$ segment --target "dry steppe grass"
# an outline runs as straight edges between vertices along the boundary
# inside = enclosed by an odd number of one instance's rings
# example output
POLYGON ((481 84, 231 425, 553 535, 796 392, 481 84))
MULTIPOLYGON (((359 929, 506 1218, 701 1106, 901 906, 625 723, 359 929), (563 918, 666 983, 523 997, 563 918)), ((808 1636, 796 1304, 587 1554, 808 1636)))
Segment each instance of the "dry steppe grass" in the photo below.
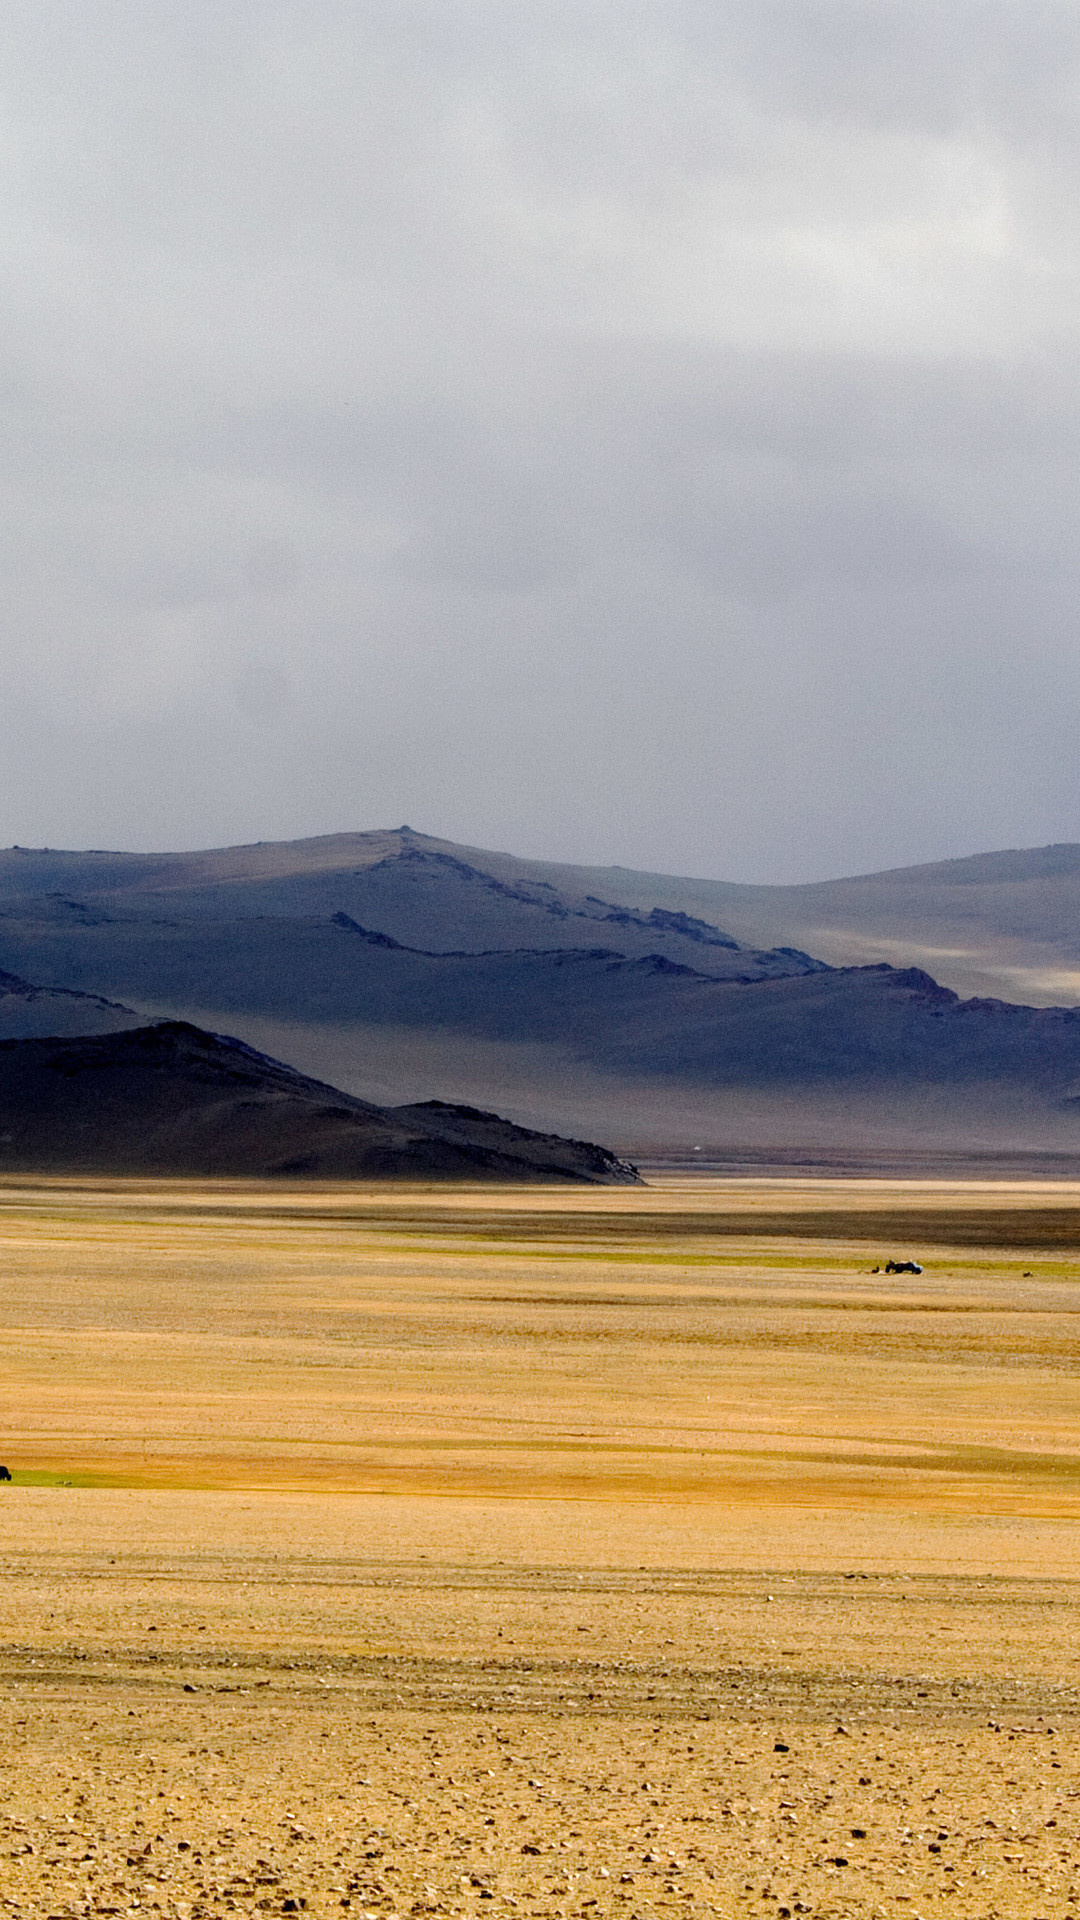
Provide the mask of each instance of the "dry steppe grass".
POLYGON ((0 1911, 29 1914, 266 1912, 650 1917, 666 1913, 1053 1917, 1076 1912, 1080 1898, 1080 1675, 1077 1656, 1080 1494, 1080 1187, 668 1180, 643 1190, 471 1191, 28 1182, 1 1187, 0 1452, 15 1480, 0 1490, 0 1711, 6 1782, 0 1821, 0 1911), (922 1276, 871 1274, 888 1254, 922 1258, 922 1276))

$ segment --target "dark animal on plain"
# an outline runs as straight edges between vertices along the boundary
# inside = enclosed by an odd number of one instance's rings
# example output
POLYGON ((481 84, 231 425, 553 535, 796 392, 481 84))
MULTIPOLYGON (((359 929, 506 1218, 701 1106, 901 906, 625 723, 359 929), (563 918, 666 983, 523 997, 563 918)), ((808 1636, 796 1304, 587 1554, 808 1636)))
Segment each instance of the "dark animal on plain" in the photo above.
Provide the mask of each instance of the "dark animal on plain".
POLYGON ((885 1263, 884 1273, 899 1274, 904 1273, 919 1274, 923 1273, 923 1266, 911 1260, 899 1261, 890 1260, 885 1263))
POLYGON ((0 1465, 0 1481, 6 1482, 10 1482, 12 1477, 10 1472, 6 1466, 0 1465))

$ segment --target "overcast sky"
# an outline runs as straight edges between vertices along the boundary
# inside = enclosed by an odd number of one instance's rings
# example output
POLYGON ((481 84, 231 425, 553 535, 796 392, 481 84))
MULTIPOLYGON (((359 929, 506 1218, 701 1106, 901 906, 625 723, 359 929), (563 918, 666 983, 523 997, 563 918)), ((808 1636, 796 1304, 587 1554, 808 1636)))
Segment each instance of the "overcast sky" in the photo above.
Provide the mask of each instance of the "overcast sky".
POLYGON ((524 853, 759 880, 814 878, 1001 846, 1080 838, 1080 576, 1078 572, 1080 7, 1060 0, 91 0, 0 0, 0 136, 3 653, 0 699, 0 843, 171 848, 397 824, 524 853))

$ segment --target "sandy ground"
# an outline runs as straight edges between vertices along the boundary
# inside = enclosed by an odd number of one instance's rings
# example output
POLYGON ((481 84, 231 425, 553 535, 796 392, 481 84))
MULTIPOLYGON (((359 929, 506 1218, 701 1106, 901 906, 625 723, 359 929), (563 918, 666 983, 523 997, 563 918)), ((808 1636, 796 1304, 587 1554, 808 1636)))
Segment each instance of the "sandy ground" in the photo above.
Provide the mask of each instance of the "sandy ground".
POLYGON ((0 1452, 15 1480, 0 1489, 0 1722, 5 1760, 0 1818, 0 1910, 24 1914, 270 1912, 602 1914, 953 1915, 1055 1920, 1080 1904, 1080 1394, 1080 1187, 672 1181, 639 1193, 471 1193, 27 1184, 0 1189, 0 1452), (872 1274, 885 1255, 923 1258, 922 1276, 872 1274))

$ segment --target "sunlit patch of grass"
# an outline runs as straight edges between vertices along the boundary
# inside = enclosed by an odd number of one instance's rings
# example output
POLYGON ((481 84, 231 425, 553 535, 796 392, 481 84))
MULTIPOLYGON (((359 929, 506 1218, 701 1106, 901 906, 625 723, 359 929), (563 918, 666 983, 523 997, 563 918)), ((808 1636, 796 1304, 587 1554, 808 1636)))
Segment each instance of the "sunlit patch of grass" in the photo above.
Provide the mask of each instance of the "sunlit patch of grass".
POLYGON ((15 1486, 75 1489, 149 1488, 164 1483, 151 1474, 143 1475, 78 1469, 62 1470, 39 1468, 11 1469, 11 1484, 15 1486))

